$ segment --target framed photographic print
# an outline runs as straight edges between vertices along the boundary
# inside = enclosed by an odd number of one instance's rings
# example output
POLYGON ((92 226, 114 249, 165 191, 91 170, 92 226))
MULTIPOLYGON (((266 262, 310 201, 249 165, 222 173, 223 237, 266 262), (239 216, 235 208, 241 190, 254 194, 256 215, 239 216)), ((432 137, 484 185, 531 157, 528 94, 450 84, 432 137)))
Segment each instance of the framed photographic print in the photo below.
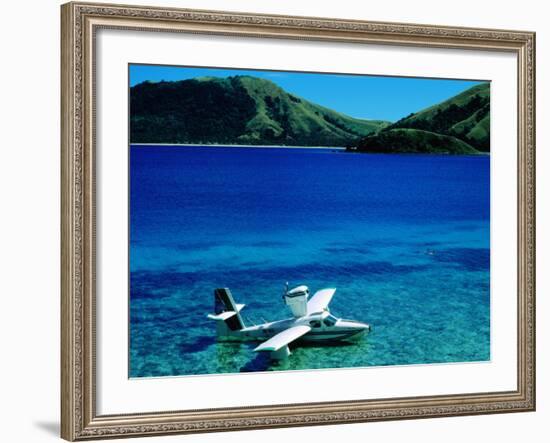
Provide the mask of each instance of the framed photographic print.
POLYGON ((524 32, 82 3, 62 5, 62 437, 68 440, 265 428, 535 410, 535 222, 534 33, 524 32))

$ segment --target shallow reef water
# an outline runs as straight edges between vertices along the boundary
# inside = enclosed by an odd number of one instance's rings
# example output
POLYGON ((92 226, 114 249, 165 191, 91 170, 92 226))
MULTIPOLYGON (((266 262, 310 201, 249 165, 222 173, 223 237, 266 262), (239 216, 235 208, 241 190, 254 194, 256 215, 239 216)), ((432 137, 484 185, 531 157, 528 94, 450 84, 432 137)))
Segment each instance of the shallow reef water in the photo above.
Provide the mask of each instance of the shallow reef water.
POLYGON ((489 156, 368 155, 315 149, 132 146, 130 165, 130 377, 148 377, 287 370, 488 361, 490 357, 490 271, 489 156), (277 363, 253 352, 254 343, 224 343, 216 340, 215 324, 205 316, 213 310, 213 292, 216 287, 229 287, 238 303, 247 304, 242 312, 246 323, 252 324, 291 316, 280 298, 286 281, 291 285, 307 284, 312 292, 325 287, 338 288, 329 310, 337 316, 370 323, 372 331, 357 343, 337 346, 293 346, 290 359, 277 363))

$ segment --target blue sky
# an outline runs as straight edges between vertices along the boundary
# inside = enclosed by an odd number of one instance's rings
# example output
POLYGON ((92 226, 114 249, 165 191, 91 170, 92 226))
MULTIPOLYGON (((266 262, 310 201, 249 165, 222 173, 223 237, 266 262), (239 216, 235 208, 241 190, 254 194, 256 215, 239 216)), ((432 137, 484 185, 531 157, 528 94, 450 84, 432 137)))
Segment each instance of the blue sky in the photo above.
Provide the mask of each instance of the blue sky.
POLYGON ((264 71, 233 69, 221 69, 131 64, 129 68, 130 87, 145 81, 174 81, 203 76, 227 77, 237 75, 249 75, 271 80, 290 93, 345 114, 359 118, 395 121, 407 115, 444 100, 480 82, 477 81, 357 75, 304 73, 280 71, 264 71))

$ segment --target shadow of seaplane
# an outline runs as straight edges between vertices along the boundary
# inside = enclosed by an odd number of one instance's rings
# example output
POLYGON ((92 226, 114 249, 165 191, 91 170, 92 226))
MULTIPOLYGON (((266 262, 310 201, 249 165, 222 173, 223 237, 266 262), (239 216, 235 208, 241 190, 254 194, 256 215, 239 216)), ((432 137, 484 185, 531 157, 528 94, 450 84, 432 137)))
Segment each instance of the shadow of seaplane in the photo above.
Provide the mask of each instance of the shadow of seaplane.
POLYGON ((319 290, 313 296, 309 297, 309 288, 303 285, 290 290, 286 288, 283 297, 285 303, 291 310, 294 317, 247 327, 240 314, 245 305, 235 303, 229 288, 219 288, 215 290, 215 314, 208 314, 208 318, 216 321, 218 340, 262 341, 253 351, 260 352, 269 352, 272 359, 277 360, 285 359, 290 355, 289 344, 295 342, 326 344, 338 342, 348 342, 357 340, 370 330, 370 325, 356 321, 338 318, 330 313, 328 306, 336 290, 332 288, 319 290))

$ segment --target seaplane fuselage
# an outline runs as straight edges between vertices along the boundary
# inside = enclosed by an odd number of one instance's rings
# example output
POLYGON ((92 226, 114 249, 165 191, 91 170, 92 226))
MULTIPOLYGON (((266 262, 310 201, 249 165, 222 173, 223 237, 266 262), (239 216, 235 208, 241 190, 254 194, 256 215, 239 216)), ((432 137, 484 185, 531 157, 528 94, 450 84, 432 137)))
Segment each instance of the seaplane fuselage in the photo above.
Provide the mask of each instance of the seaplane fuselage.
POLYGON ((303 343, 319 342, 354 341, 362 337, 371 328, 367 324, 352 320, 340 319, 325 311, 325 312, 310 315, 298 318, 291 318, 249 326, 237 331, 229 331, 229 334, 219 337, 224 340, 259 341, 263 341, 270 338, 279 333, 293 327, 303 325, 311 327, 311 330, 296 340, 303 343))

